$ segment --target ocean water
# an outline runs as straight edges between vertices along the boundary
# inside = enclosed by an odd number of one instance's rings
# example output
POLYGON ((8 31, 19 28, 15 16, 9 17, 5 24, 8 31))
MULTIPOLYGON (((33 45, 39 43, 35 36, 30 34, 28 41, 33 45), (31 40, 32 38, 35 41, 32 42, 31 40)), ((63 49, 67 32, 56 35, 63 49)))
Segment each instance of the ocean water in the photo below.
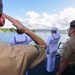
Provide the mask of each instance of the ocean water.
MULTIPOLYGON (((7 44, 11 38, 12 38, 18 33, 10 32, 12 33, 7 32, 9 33, 0 33, 0 42, 6 43, 7 44)), ((42 38, 46 43, 46 41, 47 39, 50 34, 49 32, 36 32, 35 34, 42 38)), ((63 43, 69 38, 67 34, 61 34, 60 33, 61 37, 59 41, 59 43, 62 42, 63 43)), ((61 53, 63 44, 60 44, 59 48, 57 52, 59 55, 61 53)), ((35 43, 32 41, 30 44, 34 45, 35 43)), ((58 45, 59 45, 59 44, 58 43, 58 45)))
MULTIPOLYGON (((9 40, 14 37, 17 33, 11 32, 10 34, 9 32, 5 33, 1 32, 3 33, 0 32, 0 41, 6 43, 8 43, 9 40)), ((50 34, 49 32, 36 32, 35 34, 42 38, 46 43, 46 41, 47 39, 50 34)), ((69 38, 67 34, 61 34, 60 33, 61 37, 59 42, 62 42, 63 43, 69 38)), ((31 42, 31 44, 34 44, 34 42, 31 42)))

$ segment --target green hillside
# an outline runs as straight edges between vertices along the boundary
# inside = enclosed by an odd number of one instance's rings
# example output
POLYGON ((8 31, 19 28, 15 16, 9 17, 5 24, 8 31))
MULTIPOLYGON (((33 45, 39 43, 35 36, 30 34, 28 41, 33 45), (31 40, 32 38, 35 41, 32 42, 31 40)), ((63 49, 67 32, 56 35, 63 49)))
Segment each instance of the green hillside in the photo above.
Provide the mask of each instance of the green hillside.
MULTIPOLYGON (((0 32, 16 32, 16 29, 14 28, 0 28, 0 32)), ((32 29, 33 32, 37 32, 37 30, 32 29)))

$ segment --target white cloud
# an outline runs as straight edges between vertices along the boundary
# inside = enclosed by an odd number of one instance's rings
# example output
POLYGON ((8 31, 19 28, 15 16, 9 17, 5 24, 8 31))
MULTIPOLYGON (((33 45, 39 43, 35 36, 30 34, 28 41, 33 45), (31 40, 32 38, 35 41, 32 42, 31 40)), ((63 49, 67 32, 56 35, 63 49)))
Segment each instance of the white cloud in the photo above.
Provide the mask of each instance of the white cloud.
MULTIPOLYGON (((73 21, 71 20, 75 19, 75 8, 74 8, 68 7, 70 8, 65 8, 64 10, 60 11, 59 12, 55 14, 50 14, 50 16, 47 12, 40 14, 34 11, 30 11, 26 13, 27 18, 17 17, 18 21, 19 19, 21 23, 30 28, 35 28, 39 29, 40 28, 41 29, 42 28, 46 29, 44 28, 50 28, 51 26, 55 26, 59 29, 67 29, 69 25, 70 21, 73 21)), ((10 23, 7 21, 6 22, 6 23, 7 28, 10 23)), ((11 28, 11 25, 10 26, 11 28)))
POLYGON ((41 16, 37 13, 33 11, 30 11, 26 13, 26 15, 33 19, 35 19, 41 16))

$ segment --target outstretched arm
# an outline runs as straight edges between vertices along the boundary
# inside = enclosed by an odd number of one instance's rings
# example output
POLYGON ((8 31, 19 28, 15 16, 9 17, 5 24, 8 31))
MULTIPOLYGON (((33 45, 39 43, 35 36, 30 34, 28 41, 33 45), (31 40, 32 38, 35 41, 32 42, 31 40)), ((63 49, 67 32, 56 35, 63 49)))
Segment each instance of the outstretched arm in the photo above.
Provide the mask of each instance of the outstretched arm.
POLYGON ((45 45, 46 47, 46 44, 40 37, 35 34, 29 29, 23 25, 17 20, 9 16, 4 14, 6 19, 7 19, 11 22, 12 22, 13 25, 17 28, 22 31, 28 35, 33 39, 36 44, 41 45, 45 45))

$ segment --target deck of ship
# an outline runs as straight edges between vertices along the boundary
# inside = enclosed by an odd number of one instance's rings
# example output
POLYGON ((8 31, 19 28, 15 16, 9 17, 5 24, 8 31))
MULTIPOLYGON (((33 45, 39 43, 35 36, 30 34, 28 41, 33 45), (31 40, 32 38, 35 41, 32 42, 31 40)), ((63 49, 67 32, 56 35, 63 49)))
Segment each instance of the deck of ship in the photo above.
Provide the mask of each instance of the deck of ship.
POLYGON ((47 59, 38 65, 34 68, 30 70, 29 70, 28 74, 29 73, 28 75, 56 75, 56 71, 58 67, 60 59, 60 56, 58 54, 56 57, 56 61, 55 65, 56 63, 55 69, 53 73, 48 73, 46 70, 46 63, 47 59))

